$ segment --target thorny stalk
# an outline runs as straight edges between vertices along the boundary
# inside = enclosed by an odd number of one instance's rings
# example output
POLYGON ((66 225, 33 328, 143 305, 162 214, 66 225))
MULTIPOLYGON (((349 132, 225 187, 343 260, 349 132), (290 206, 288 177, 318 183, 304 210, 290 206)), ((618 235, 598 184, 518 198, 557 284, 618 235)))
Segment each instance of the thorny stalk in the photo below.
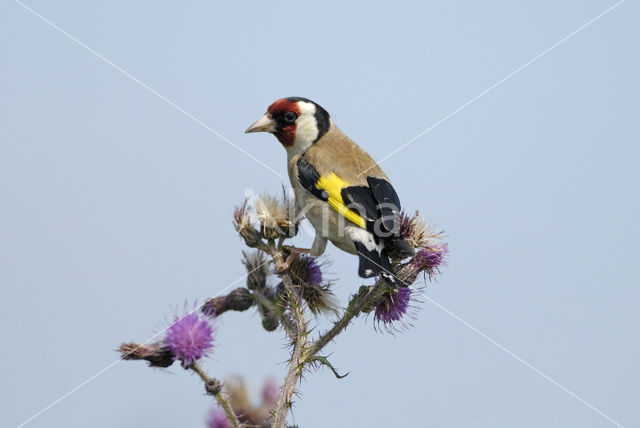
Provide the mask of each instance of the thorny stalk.
POLYGON ((358 316, 366 305, 374 300, 377 295, 378 291, 380 291, 385 281, 381 279, 373 286, 369 290, 365 295, 358 295, 351 301, 340 319, 334 323, 333 327, 324 333, 308 347, 305 357, 307 360, 317 355, 322 349, 348 326, 354 317, 358 316))
MULTIPOLYGON (((282 204, 289 206, 286 198, 281 202, 274 198, 265 196, 261 201, 259 230, 252 224, 247 200, 235 209, 233 225, 248 247, 258 249, 251 257, 244 253, 244 263, 250 273, 246 288, 241 287, 224 296, 211 299, 202 312, 207 316, 216 316, 228 310, 243 311, 254 305, 259 309, 265 331, 275 331, 280 324, 291 342, 291 355, 287 363, 286 375, 274 407, 270 400, 272 427, 285 428, 288 413, 292 406, 292 397, 307 365, 322 364, 329 367, 337 377, 341 377, 324 356, 318 354, 333 340, 360 314, 376 310, 376 315, 388 305, 390 293, 399 293, 398 289, 380 277, 373 286, 363 285, 350 299, 345 310, 331 328, 319 335, 316 340, 309 340, 310 332, 305 313, 307 309, 316 314, 310 300, 308 283, 312 270, 308 264, 304 264, 307 277, 301 276, 298 257, 300 253, 309 251, 284 245, 285 240, 297 235, 299 215, 288 215, 282 204), (261 269, 267 262, 268 257, 282 283, 276 290, 266 282, 269 272, 261 269)), ((438 241, 440 235, 429 232, 416 213, 413 217, 403 215, 400 229, 405 239, 410 239, 417 252, 409 261, 401 263, 399 258, 392 261, 397 278, 406 286, 412 285, 421 272, 430 277, 436 273, 447 251, 446 244, 438 241)), ((133 355, 129 348, 139 349, 141 345, 123 344, 120 349, 123 358, 146 360, 151 366, 167 367, 178 358, 184 363, 183 355, 199 358, 206 349, 211 346, 211 328, 189 319, 178 330, 179 334, 189 333, 188 339, 185 343, 177 341, 177 352, 165 343, 154 344, 133 355), (194 343, 201 347, 193 349, 194 343)), ((223 410, 232 428, 241 428, 249 425, 241 424, 220 381, 207 375, 194 360, 187 368, 198 374, 204 383, 206 392, 214 397, 223 410)), ((406 311, 406 307, 396 310, 395 318, 388 312, 385 316, 395 321, 406 311)), ((235 409, 241 412, 244 421, 245 414, 240 406, 235 409)), ((305 256, 304 263, 311 259, 305 256)))
POLYGON ((241 428, 238 418, 222 392, 222 384, 216 379, 209 377, 198 364, 194 362, 188 367, 193 371, 199 375, 205 385, 205 388, 208 394, 213 395, 217 402, 223 409, 232 428, 241 428))
POLYGON ((386 282, 382 279, 363 293, 359 293, 352 299, 339 320, 335 322, 333 327, 324 333, 314 342, 308 344, 308 330, 301 295, 292 281, 290 271, 281 268, 286 265, 281 241, 277 247, 271 242, 269 246, 269 251, 278 269, 286 291, 287 300, 293 316, 293 321, 284 313, 280 315, 282 324, 292 340, 293 346, 291 357, 288 362, 287 373, 274 411, 273 428, 282 428, 286 427, 286 417, 292 404, 291 400, 297 385, 301 378, 305 365, 313 361, 314 357, 332 340, 346 328, 354 318, 360 314, 364 307, 378 296, 378 292, 386 286, 386 282))
POLYGON ((293 349, 291 357, 288 363, 288 368, 275 409, 273 424, 273 428, 284 428, 286 424, 287 413, 291 406, 292 402, 291 400, 297 384, 302 374, 305 363, 309 361, 304 359, 305 350, 307 342, 307 325, 300 295, 295 289, 288 272, 282 275, 282 279, 286 290, 289 301, 292 314, 297 325, 296 334, 296 338, 293 344, 293 349))

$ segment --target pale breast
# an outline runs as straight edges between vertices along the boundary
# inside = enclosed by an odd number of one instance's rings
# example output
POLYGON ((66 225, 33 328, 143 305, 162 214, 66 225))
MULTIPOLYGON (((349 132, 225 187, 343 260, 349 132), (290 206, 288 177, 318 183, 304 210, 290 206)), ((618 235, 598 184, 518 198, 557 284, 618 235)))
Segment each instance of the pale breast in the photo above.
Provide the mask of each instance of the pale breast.
POLYGON ((288 171, 290 180, 296 199, 296 203, 301 212, 309 221, 319 235, 330 240, 335 246, 346 252, 355 254, 356 250, 354 244, 344 231, 347 225, 356 226, 339 214, 326 202, 318 198, 301 186, 297 178, 297 161, 301 155, 296 155, 289 160, 288 165, 288 171))

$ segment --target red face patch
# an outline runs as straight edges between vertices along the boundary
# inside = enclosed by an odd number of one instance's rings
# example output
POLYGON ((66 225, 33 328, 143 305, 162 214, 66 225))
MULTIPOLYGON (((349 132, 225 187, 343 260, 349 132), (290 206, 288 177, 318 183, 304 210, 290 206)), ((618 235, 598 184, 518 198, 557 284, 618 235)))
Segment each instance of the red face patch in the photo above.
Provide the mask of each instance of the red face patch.
POLYGON ((284 118, 287 112, 294 112, 298 116, 301 114, 300 109, 297 103, 289 101, 286 99, 279 99, 269 106, 267 111, 276 122, 277 124, 277 130, 274 134, 285 147, 291 147, 295 142, 297 124, 295 123, 288 123, 284 118))

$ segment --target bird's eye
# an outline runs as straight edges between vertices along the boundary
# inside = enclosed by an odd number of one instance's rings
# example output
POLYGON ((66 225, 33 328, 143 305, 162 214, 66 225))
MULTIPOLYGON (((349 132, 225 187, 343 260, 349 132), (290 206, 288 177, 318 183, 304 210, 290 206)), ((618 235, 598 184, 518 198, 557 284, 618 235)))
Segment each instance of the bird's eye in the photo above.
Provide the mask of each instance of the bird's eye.
POLYGON ((289 123, 291 123, 295 122, 298 116, 295 112, 287 112, 284 116, 285 121, 289 123))

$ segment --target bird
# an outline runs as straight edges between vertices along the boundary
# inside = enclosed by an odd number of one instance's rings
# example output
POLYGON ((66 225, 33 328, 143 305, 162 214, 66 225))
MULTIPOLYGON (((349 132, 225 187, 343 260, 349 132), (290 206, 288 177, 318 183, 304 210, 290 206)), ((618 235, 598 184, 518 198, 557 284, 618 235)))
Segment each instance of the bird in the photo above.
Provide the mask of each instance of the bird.
POLYGON ((279 99, 272 103, 262 117, 246 129, 245 133, 263 132, 272 133, 287 151, 287 170, 298 208, 315 229, 316 234, 309 252, 310 256, 318 256, 324 253, 328 240, 338 248, 359 257, 358 275, 367 278, 376 276, 384 278, 394 286, 398 280, 393 270, 390 256, 398 255, 402 257, 413 255, 413 248, 400 234, 399 222, 401 207, 399 198, 388 177, 370 155, 342 132, 325 109, 315 102, 303 97, 289 97, 279 99))

